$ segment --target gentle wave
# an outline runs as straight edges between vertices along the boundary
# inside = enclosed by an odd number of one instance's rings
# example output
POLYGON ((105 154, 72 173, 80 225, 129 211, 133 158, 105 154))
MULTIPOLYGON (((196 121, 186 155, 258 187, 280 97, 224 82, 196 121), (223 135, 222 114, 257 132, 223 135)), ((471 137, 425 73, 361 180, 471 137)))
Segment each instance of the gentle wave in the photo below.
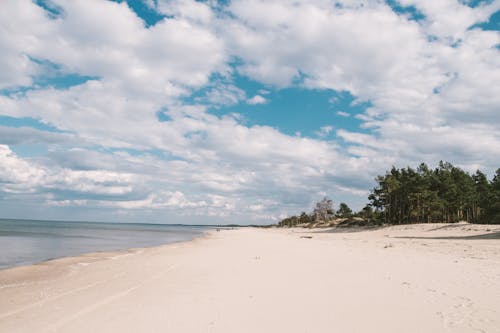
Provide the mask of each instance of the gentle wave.
POLYGON ((190 240, 200 236, 211 227, 203 226, 173 225, 129 223, 108 223, 28 220, 0 219, 0 269, 16 266, 32 264, 51 259, 80 255, 84 253, 123 250, 123 249, 156 246, 171 243, 190 240))

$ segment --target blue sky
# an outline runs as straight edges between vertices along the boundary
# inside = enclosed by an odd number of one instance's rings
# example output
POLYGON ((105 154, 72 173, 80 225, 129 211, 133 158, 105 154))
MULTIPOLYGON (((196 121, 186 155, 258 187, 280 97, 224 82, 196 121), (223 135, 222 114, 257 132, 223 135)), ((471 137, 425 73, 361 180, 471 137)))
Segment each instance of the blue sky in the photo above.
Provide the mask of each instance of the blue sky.
MULTIPOLYGON (((318 138, 318 132, 324 125, 352 130, 367 131, 360 127, 361 122, 355 115, 363 113, 370 104, 369 101, 359 101, 347 91, 338 91, 327 89, 307 89, 299 85, 281 89, 267 86, 239 75, 235 75, 233 79, 235 86, 243 90, 249 97, 260 96, 266 100, 256 104, 250 104, 246 101, 241 101, 235 104, 223 105, 209 105, 209 112, 219 116, 234 113, 240 114, 248 126, 271 126, 288 135, 299 135, 309 137, 318 138)), ((189 96, 188 102, 202 100, 207 91, 207 87, 189 96)))
POLYGON ((8 1, 0 16, 1 39, 0 82, 0 207, 4 217, 176 223, 272 223, 287 215, 311 209, 315 201, 329 195, 337 205, 344 200, 355 209, 363 208, 375 176, 395 165, 401 167, 426 162, 432 166, 445 159, 470 171, 480 168, 491 175, 500 161, 499 95, 500 81, 500 1, 452 1, 430 2, 414 0, 388 1, 297 1, 261 0, 207 2, 188 0, 72 1, 68 0, 8 1))

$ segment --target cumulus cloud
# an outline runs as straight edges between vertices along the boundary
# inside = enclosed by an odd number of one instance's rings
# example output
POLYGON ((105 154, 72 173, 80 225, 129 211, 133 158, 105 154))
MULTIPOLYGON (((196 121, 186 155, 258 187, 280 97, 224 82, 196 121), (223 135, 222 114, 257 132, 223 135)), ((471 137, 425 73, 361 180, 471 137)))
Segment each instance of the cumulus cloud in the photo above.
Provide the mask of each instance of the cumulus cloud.
POLYGON ((251 105, 254 105, 263 104, 267 103, 267 99, 260 95, 256 95, 251 98, 247 100, 247 103, 251 105))
POLYGON ((55 189, 59 191, 70 191, 80 193, 120 195, 130 192, 132 188, 130 185, 133 176, 130 174, 113 172, 101 170, 74 170, 62 168, 50 169, 38 163, 27 160, 19 157, 6 145, 0 145, 0 157, 1 161, 0 180, 4 191, 9 192, 29 193, 55 189))
POLYGON ((4 145, 0 145, 0 184, 2 191, 10 193, 25 192, 35 192, 37 187, 41 185, 47 173, 41 168, 31 164, 24 160, 19 158, 12 152, 8 146, 4 145))

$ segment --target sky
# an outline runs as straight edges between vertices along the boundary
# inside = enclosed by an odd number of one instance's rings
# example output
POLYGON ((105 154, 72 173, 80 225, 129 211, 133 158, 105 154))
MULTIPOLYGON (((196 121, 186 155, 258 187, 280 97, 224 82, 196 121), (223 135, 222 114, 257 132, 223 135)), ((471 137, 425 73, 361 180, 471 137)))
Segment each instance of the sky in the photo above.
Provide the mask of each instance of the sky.
POLYGON ((0 7, 0 217, 14 218, 163 223, 273 223, 288 215, 311 210, 314 203, 327 195, 337 205, 344 201, 357 211, 365 205, 376 176, 392 167, 416 166, 422 161, 434 168, 441 159, 471 172, 479 168, 491 177, 500 164, 500 1, 414 0, 234 0, 230 1, 156 0, 4 0, 0 7))

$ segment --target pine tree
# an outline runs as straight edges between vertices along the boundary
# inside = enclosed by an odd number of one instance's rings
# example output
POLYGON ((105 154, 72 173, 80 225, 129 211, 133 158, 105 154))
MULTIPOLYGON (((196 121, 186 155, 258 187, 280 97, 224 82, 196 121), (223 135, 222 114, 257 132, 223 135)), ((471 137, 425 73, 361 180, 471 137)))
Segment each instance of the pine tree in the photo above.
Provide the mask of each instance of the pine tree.
POLYGON ((490 184, 490 200, 488 205, 485 209, 485 212, 481 220, 482 223, 487 223, 500 224, 500 169, 497 169, 495 175, 490 184))
POLYGON ((352 215, 352 211, 351 209, 346 203, 342 202, 339 206, 339 210, 337 211, 337 215, 344 218, 351 217, 352 215))
POLYGON ((441 161, 436 169, 431 170, 423 163, 415 170, 410 167, 399 169, 393 167, 383 176, 378 176, 376 180, 378 185, 374 188, 368 198, 371 206, 375 208, 375 212, 379 214, 381 221, 387 223, 448 222, 456 222, 464 220, 470 222, 493 223, 500 223, 500 168, 496 173, 490 184, 487 179, 486 175, 478 170, 473 176, 449 163, 441 161))

